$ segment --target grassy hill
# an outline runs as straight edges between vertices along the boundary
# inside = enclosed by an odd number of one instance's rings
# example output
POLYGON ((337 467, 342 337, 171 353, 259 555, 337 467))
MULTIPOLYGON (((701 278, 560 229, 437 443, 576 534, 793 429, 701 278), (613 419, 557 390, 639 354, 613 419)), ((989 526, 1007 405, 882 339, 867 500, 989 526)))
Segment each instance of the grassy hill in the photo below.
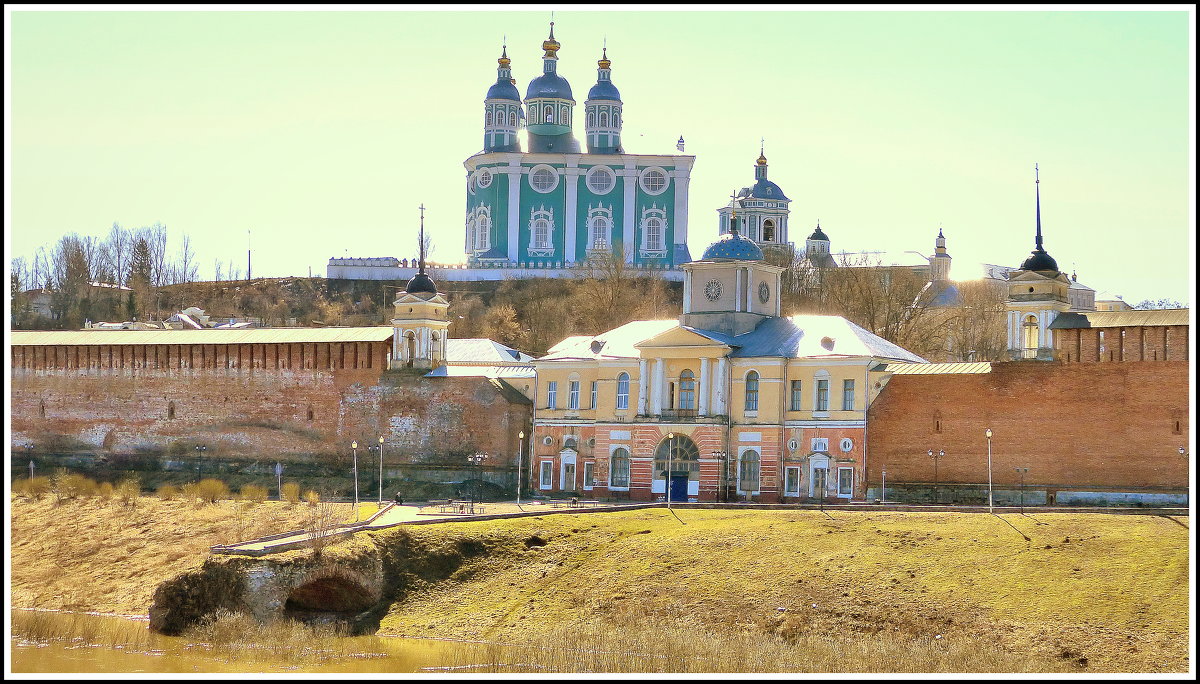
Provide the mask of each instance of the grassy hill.
MULTIPOLYGON (((363 535, 326 552, 332 556, 380 552, 406 566, 442 569, 404 580, 379 634, 586 648, 590 653, 721 654, 733 671, 957 671, 1180 672, 1188 669, 1188 518, 1137 515, 1041 513, 1026 516, 942 513, 692 510, 647 509, 615 513, 548 515, 528 518, 395 528, 363 535)), ((69 607, 144 614, 154 585, 202 562, 207 545, 291 523, 284 508, 258 508, 253 530, 234 510, 141 507, 135 515, 96 502, 68 508, 14 499, 12 507, 12 602, 17 607, 69 607)))

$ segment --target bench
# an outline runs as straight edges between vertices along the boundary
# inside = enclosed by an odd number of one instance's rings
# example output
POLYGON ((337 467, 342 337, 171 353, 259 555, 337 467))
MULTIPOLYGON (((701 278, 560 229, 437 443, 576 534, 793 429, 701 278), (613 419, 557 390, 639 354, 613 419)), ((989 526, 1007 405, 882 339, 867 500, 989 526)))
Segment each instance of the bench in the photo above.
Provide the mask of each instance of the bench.
POLYGON ((585 507, 589 506, 593 507, 597 507, 601 505, 601 502, 598 500, 581 500, 578 502, 581 507, 585 507))

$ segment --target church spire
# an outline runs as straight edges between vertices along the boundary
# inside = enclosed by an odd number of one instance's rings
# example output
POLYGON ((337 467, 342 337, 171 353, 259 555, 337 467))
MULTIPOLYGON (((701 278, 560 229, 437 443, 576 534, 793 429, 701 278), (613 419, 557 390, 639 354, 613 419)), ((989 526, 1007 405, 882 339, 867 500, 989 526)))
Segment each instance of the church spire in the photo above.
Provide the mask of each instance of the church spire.
POLYGON ((1043 243, 1041 227, 1040 204, 1040 182, 1038 170, 1038 166, 1035 162, 1035 180, 1036 214, 1036 229, 1035 246, 1037 251, 1043 251, 1043 243))
POLYGON ((419 236, 419 274, 425 274, 425 258, 426 242, 424 232, 424 212, 425 208, 422 203, 419 207, 420 213, 419 236))
POLYGON ((1044 250, 1040 210, 1040 178, 1037 164, 1035 164, 1035 215, 1036 219, 1035 248, 1027 259, 1021 265, 1021 270, 1048 271, 1058 272, 1057 262, 1044 250))

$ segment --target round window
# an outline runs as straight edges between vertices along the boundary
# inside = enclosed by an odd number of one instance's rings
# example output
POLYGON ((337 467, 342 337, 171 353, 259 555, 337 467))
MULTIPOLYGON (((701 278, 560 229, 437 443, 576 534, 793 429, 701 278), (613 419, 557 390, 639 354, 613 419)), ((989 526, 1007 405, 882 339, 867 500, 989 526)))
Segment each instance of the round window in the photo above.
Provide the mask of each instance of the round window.
POLYGON ((843 438, 840 443, 841 450, 844 452, 850 452, 853 448, 853 443, 851 439, 847 438, 843 438))
POLYGON ((529 176, 529 185, 536 191, 542 193, 548 193, 555 189, 558 183, 558 173, 551 167, 542 165, 533 169, 529 176))
POLYGON ((586 183, 587 187, 593 194, 602 195, 607 194, 615 185, 615 175, 612 170, 607 167, 599 166, 589 170, 586 176, 586 183))
POLYGON ((555 439, 551 436, 545 436, 542 441, 543 444, 548 446, 553 444, 555 439))
POLYGON ((477 182, 479 188, 485 188, 491 185, 492 179, 492 174, 486 168, 479 171, 477 182))
POLYGON ((657 167, 653 167, 643 171, 640 178, 640 183, 642 188, 647 194, 654 195, 658 195, 665 191, 668 185, 669 181, 667 174, 663 169, 657 167))

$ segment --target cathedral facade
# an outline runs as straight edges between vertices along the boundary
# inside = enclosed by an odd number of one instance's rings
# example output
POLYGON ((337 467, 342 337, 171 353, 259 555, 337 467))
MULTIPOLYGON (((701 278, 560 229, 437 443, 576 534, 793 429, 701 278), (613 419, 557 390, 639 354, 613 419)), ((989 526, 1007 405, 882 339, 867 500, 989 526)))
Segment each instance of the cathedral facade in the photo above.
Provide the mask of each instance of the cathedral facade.
POLYGON ((622 137, 624 117, 623 102, 611 76, 611 62, 604 51, 598 63, 597 79, 583 104, 584 145, 575 137, 575 101, 570 83, 556 72, 560 43, 554 38, 552 24, 549 38, 543 43, 543 73, 530 81, 522 101, 505 47, 498 61, 497 80, 485 94, 483 118, 483 150, 465 160, 466 182, 465 250, 469 268, 563 269, 599 256, 618 258, 638 268, 673 269, 691 260, 687 245, 687 207, 689 179, 695 157, 681 154, 653 155, 626 153, 622 137))

